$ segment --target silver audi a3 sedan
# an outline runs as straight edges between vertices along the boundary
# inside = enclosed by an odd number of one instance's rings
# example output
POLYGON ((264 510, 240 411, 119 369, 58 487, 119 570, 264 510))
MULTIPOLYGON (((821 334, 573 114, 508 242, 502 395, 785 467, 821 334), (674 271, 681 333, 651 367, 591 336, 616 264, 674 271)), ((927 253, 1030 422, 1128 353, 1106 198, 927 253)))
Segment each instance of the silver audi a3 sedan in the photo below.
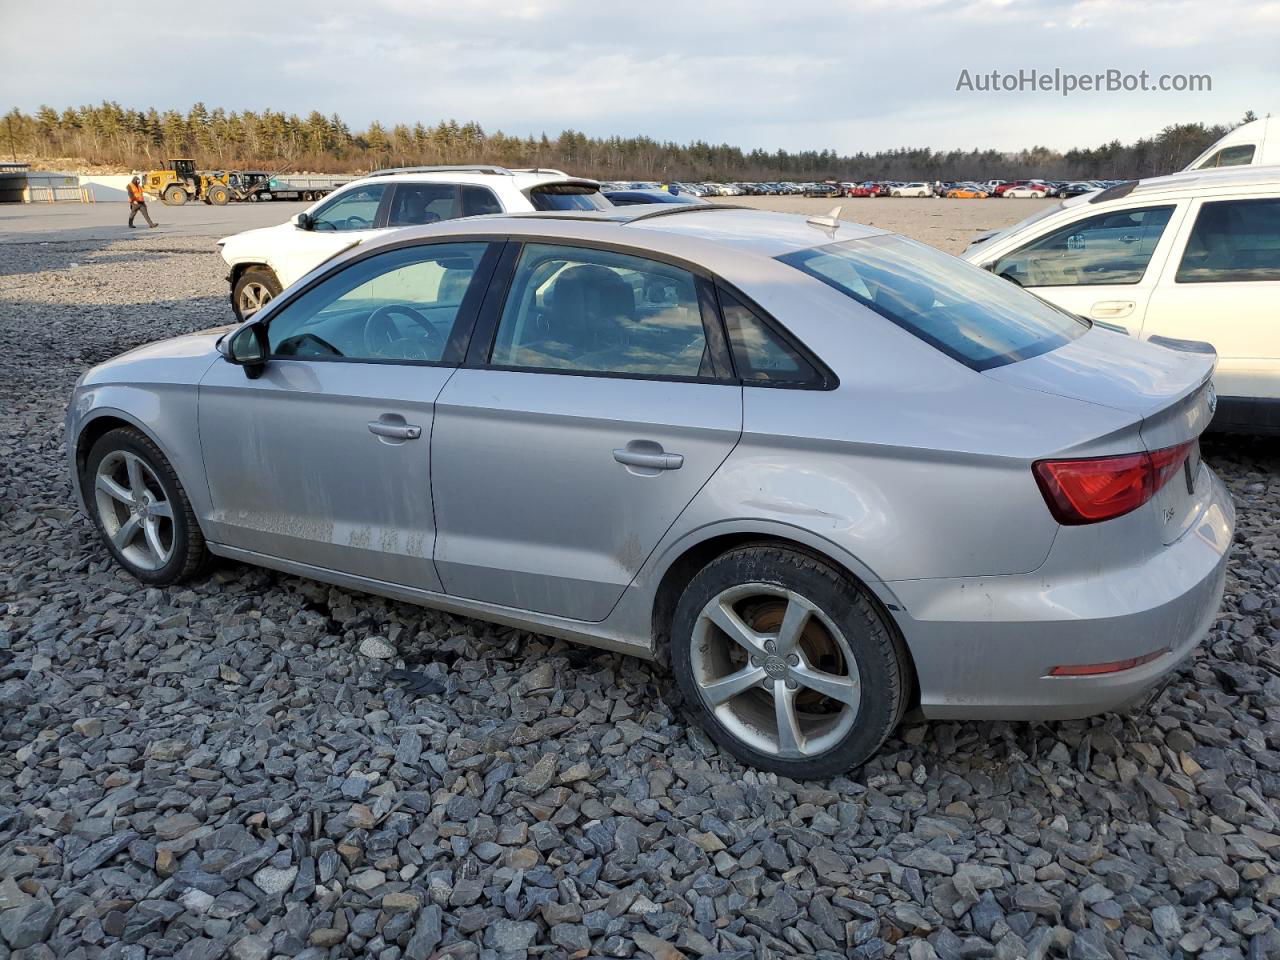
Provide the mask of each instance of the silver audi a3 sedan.
POLYGON ((982 270, 897 235, 827 219, 688 204, 613 211, 475 218, 397 232, 354 247, 303 278, 245 324, 146 345, 87 371, 74 390, 66 422, 71 473, 82 503, 116 560, 143 583, 167 584, 195 574, 210 554, 640 656, 666 654, 691 715, 722 746, 745 762, 797 778, 829 776, 865 761, 912 706, 928 718, 1069 719, 1133 701, 1188 656, 1216 617, 1235 516, 1226 490, 1200 459, 1198 437, 1214 411, 1213 355, 1154 347, 1091 325, 982 270))

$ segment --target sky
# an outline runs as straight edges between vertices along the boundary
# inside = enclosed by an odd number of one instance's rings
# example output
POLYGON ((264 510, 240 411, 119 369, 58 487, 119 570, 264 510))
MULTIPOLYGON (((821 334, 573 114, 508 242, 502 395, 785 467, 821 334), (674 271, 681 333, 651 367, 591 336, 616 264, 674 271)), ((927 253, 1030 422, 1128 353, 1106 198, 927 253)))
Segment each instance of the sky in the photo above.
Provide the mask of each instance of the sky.
POLYGON ((520 135, 576 129, 591 135, 648 135, 660 140, 725 142, 749 148, 835 149, 844 154, 913 145, 944 149, 1094 146, 1116 138, 1127 142, 1176 122, 1236 122, 1245 112, 1280 113, 1280 0, 1192 2, 1117 0, 867 0, 608 3, 604 0, 358 0, 228 5, 226 17, 207 16, 218 6, 67 0, 49 12, 31 0, 0 0, 0 110, 116 101, 127 107, 261 109, 338 114, 352 127, 454 118, 520 135), (1070 73, 1208 74, 1213 89, 1199 92, 981 92, 957 89, 965 70, 975 87, 981 74, 1056 69, 1070 73))

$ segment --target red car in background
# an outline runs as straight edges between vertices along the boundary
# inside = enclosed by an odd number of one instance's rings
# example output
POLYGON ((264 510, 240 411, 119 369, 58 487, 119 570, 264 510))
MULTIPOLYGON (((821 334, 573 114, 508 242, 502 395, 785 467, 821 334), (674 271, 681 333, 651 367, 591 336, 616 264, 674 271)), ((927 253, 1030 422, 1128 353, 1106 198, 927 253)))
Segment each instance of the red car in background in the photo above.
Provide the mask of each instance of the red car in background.
POLYGON ((846 190, 847 197, 877 197, 885 194, 889 191, 881 184, 876 182, 869 181, 854 185, 846 190))

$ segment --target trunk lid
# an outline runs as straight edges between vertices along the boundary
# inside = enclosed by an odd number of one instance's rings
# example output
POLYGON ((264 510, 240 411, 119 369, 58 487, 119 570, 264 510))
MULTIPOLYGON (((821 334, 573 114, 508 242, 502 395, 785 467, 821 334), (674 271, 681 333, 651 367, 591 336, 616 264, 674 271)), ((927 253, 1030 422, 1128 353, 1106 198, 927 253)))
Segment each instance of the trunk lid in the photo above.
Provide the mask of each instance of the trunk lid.
POLYGON ((1181 536, 1202 510, 1212 484, 1201 461, 1198 438, 1211 420, 1217 403, 1212 378, 1217 354, 1180 351, 1150 344, 1096 327, 1067 345, 1036 357, 987 371, 984 375, 1010 385, 1094 403, 1131 413, 1141 418, 1140 437, 1149 452, 1190 442, 1190 452, 1180 470, 1164 484, 1148 506, 1157 511, 1166 545, 1181 536))

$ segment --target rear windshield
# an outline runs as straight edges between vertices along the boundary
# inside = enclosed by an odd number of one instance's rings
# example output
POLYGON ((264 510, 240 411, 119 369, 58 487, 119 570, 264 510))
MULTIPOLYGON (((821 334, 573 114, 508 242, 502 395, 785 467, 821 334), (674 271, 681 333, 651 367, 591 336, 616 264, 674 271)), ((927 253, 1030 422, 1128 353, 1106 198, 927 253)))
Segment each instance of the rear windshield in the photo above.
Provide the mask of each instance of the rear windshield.
POLYGON ((534 187, 529 190, 529 197, 534 209, 542 211, 565 210, 601 210, 608 209, 612 206, 595 188, 579 184, 559 184, 553 183, 534 187))
POLYGON ((1022 360, 1053 350, 1086 332, 1089 323, 1051 305, 1006 280, 925 245, 902 237, 886 235, 799 250, 778 258, 871 309, 955 359, 978 371, 1022 360))

